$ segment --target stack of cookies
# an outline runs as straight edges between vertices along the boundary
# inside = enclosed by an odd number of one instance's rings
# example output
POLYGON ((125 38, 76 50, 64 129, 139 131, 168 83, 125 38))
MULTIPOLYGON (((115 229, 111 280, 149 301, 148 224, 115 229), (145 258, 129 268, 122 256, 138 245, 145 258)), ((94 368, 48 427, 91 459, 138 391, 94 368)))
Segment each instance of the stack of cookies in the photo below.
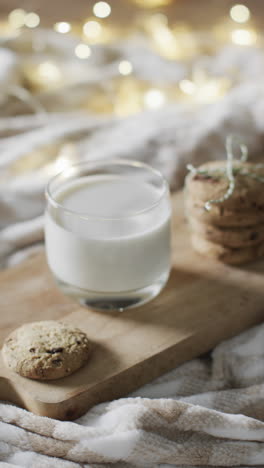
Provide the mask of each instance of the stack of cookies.
POLYGON ((230 264, 238 264, 251 261, 264 255, 264 167, 250 163, 235 161, 233 165, 233 170, 235 186, 230 196, 223 200, 228 191, 230 182, 227 176, 225 161, 217 161, 203 164, 196 170, 190 172, 186 178, 185 191, 185 209, 191 232, 192 247, 198 252, 208 257, 230 264))

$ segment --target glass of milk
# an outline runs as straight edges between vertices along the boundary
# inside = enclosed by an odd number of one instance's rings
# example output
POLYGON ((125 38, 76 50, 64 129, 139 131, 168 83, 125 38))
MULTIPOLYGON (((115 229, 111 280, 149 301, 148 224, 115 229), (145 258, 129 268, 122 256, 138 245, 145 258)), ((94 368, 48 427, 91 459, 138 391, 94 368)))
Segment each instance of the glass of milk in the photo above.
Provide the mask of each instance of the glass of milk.
POLYGON ((54 177, 46 187, 47 205, 45 220, 45 237, 47 261, 57 283, 65 293, 74 296, 82 303, 98 309, 123 309, 141 304, 155 297, 164 286, 169 276, 171 260, 170 245, 170 227, 171 209, 169 191, 167 183, 161 174, 147 165, 139 162, 123 160, 103 160, 85 162, 71 167, 54 177))

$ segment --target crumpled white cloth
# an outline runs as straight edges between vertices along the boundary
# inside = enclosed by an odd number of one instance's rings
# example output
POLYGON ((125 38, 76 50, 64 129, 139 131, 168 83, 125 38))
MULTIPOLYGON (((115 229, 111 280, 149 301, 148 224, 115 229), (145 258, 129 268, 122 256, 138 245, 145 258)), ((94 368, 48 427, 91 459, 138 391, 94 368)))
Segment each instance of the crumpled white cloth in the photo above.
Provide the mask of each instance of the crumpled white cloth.
MULTIPOLYGON (((195 106, 171 103, 158 110, 150 111, 127 117, 87 114, 79 111, 78 107, 84 96, 91 95, 118 75, 118 62, 124 58, 132 61, 136 77, 147 79, 154 86, 168 83, 176 86, 180 79, 188 77, 191 63, 170 62, 160 58, 141 40, 130 40, 118 45, 94 47, 91 62, 79 63, 71 55, 76 43, 75 39, 39 31, 38 44, 45 44, 37 57, 47 61, 51 56, 63 65, 68 81, 66 88, 39 93, 35 97, 45 111, 35 115, 29 114, 30 106, 22 100, 15 102, 8 90, 9 82, 21 87, 22 61, 33 57, 34 33, 1 42, 7 47, 0 52, 0 84, 3 98, 0 115, 0 263, 2 267, 12 266, 43 247, 43 214, 45 205, 44 188, 49 178, 68 164, 88 159, 121 157, 142 160, 161 170, 168 179, 173 190, 181 187, 188 163, 198 164, 211 159, 225 158, 225 137, 231 133, 238 136, 248 146, 250 158, 263 160, 264 110, 264 90, 262 77, 264 73, 264 53, 262 49, 231 46, 223 47, 213 56, 206 58, 207 68, 214 76, 229 75, 234 85, 224 98, 211 104, 195 106), (73 73, 78 66, 78 77, 73 73)), ((75 468, 79 466, 92 467, 112 466, 118 468, 139 466, 152 468, 170 466, 264 466, 264 392, 264 327, 260 326, 216 347, 211 358, 197 359, 183 365, 127 398, 97 406, 76 422, 60 422, 39 417, 4 403, 0 405, 0 465, 6 466, 75 468)))
MULTIPOLYGON (((216 104, 211 104, 199 110, 179 109, 174 105, 154 112, 150 111, 123 119, 92 118, 88 116, 56 115, 50 115, 48 120, 44 117, 39 117, 39 127, 9 137, 10 142, 0 140, 0 152, 2 147, 0 166, 3 172, 30 152, 35 151, 48 141, 54 144, 60 139, 71 138, 74 142, 74 149, 70 156, 72 163, 87 159, 123 157, 142 160, 161 170, 174 190, 182 185, 186 170, 186 163, 198 164, 209 159, 225 159, 225 138, 228 133, 235 134, 248 145, 251 157, 258 155, 261 151, 262 143, 262 120, 256 125, 256 115, 264 104, 264 100, 256 106, 254 116, 244 101, 248 100, 247 89, 240 93, 237 91, 216 104)), ((35 221, 43 212, 45 204, 44 188, 51 175, 49 165, 23 173, 18 176, 7 177, 3 176, 0 188, 0 229, 1 255, 3 263, 11 252, 27 244, 26 237, 28 232, 28 244, 42 239, 40 227, 41 220, 35 221)), ((11 128, 16 117, 4 119, 3 125, 8 126, 9 119, 11 128)), ((23 124, 32 119, 31 115, 22 119, 23 124)), ((257 98, 253 95, 255 104, 257 98)))

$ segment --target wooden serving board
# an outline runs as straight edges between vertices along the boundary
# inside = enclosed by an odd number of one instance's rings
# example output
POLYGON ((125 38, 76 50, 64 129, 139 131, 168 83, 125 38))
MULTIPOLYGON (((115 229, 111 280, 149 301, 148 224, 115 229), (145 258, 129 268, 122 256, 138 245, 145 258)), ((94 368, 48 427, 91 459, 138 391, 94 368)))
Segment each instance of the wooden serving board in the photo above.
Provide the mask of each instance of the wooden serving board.
POLYGON ((10 401, 26 408, 38 414, 60 419, 73 419, 81 415, 94 404, 123 396, 183 362, 209 350, 221 340, 228 338, 261 321, 264 317, 264 259, 243 268, 232 267, 208 260, 194 253, 190 247, 188 231, 183 215, 182 194, 173 197, 173 267, 169 281, 163 292, 153 301, 141 307, 124 311, 100 312, 81 307, 76 303, 62 295, 54 283, 46 265, 44 255, 36 255, 22 264, 0 274, 0 301, 1 313, 0 344, 13 329, 26 322, 50 319, 63 319, 83 329, 94 343, 93 353, 87 365, 72 375, 62 379, 48 382, 39 382, 24 378, 8 370, 4 365, 0 356, 0 399, 10 401))

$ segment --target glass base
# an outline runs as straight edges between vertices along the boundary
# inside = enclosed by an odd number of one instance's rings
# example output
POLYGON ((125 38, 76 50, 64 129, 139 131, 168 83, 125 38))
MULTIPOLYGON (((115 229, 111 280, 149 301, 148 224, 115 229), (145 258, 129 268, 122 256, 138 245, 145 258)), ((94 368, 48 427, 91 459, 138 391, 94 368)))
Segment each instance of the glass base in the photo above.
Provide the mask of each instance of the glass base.
POLYGON ((93 309, 105 311, 114 310, 122 311, 126 309, 136 307, 148 302, 156 297, 164 287, 170 275, 167 273, 161 276, 158 281, 151 285, 140 289, 121 292, 114 293, 90 291, 75 287, 63 282, 59 279, 55 277, 56 282, 64 294, 71 296, 77 300, 83 305, 93 309))

